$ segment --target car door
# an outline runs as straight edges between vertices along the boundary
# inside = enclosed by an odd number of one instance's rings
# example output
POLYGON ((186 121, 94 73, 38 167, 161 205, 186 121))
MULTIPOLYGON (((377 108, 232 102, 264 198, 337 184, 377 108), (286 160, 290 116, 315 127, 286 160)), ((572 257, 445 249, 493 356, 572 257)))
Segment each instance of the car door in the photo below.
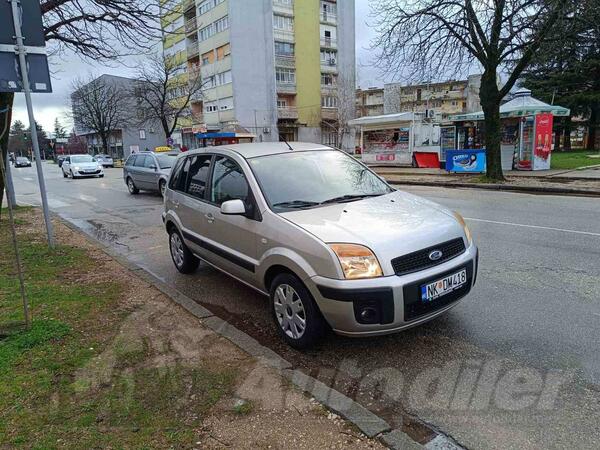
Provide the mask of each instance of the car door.
POLYGON ((196 254, 206 259, 207 252, 206 243, 207 222, 205 217, 208 212, 207 193, 208 181, 213 154, 200 154, 187 156, 180 173, 170 181, 171 189, 176 190, 173 200, 174 209, 181 222, 186 243, 196 254))
POLYGON ((66 157, 62 165, 62 169, 65 174, 68 174, 70 170, 71 159, 70 157, 66 157))
POLYGON ((255 284, 255 267, 257 263, 257 237, 260 230, 260 215, 253 195, 248 184, 246 175, 239 164, 231 158, 221 155, 216 155, 210 180, 209 200, 205 217, 207 228, 206 235, 210 252, 209 256, 210 261, 218 265, 239 278, 252 284, 255 284), (225 215, 221 213, 221 206, 226 200, 241 199, 246 207, 247 215, 225 215))
POLYGON ((145 159, 144 166, 144 170, 142 174, 144 184, 146 185, 148 189, 158 191, 158 182, 160 174, 158 162, 154 154, 147 154, 145 159))
POLYGON ((133 166, 131 170, 132 176, 134 183, 138 189, 150 189, 146 172, 149 170, 146 166, 146 161, 151 156, 144 154, 138 154, 136 158, 133 166))

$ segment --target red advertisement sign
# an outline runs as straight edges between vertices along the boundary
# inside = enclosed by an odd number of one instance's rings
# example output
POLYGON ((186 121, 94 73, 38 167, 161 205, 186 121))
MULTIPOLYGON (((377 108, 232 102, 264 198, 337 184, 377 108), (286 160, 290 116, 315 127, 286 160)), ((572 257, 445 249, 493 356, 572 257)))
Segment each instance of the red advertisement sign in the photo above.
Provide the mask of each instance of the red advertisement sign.
POLYGON ((550 169, 550 157, 552 146, 553 115, 550 113, 542 113, 535 116, 535 130, 534 153, 534 169, 550 169))

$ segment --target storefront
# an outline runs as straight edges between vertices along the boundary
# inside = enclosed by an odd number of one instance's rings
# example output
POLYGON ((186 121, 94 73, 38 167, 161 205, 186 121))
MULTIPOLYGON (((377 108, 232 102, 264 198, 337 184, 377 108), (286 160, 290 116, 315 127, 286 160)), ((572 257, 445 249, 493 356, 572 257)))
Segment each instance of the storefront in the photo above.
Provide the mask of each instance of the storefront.
POLYGON ((415 114, 410 112, 395 114, 391 114, 379 116, 367 116, 349 121, 350 126, 358 127, 360 131, 359 145, 362 155, 362 161, 368 164, 399 165, 409 165, 413 164, 415 154, 422 154, 430 156, 435 156, 434 160, 439 161, 440 155, 440 125, 423 118, 423 114, 415 114))
MULTIPOLYGON (((532 97, 530 90, 520 89, 515 93, 514 98, 500 107, 501 127, 501 157, 503 170, 517 169, 522 170, 546 170, 550 168, 553 135, 552 130, 554 116, 567 116, 571 113, 569 109, 554 105, 550 105, 532 97)), ((483 112, 468 113, 450 117, 456 128, 456 142, 458 150, 483 148, 484 137, 484 130, 483 126, 484 116, 483 112)))

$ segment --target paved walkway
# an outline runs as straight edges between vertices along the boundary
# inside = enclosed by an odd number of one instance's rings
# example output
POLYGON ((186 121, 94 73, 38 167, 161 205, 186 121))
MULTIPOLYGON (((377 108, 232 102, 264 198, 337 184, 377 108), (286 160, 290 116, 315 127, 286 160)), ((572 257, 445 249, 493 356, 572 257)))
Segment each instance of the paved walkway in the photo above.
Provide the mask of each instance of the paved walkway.
MULTIPOLYGON (((592 167, 584 169, 554 169, 542 171, 526 171, 512 170, 504 172, 506 177, 541 178, 552 178, 557 177, 575 179, 596 179, 600 180, 600 164, 596 167, 592 167)), ((400 175, 423 176, 433 175, 438 176, 447 176, 458 177, 473 176, 470 174, 450 174, 444 169, 417 168, 409 167, 394 167, 380 166, 372 165, 371 168, 381 175, 400 175)))

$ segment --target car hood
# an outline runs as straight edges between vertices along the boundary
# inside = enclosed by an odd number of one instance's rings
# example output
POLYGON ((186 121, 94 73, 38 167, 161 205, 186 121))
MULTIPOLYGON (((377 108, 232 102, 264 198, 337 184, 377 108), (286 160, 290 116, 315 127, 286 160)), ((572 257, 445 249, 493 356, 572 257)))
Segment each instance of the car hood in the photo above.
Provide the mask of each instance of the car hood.
POLYGON ((367 246, 377 255, 382 266, 393 258, 441 243, 459 237, 465 237, 462 227, 453 216, 451 211, 431 201, 400 191, 396 191, 390 194, 348 203, 340 203, 314 208, 283 213, 280 215, 327 243, 354 243, 367 246))
POLYGON ((98 162, 87 162, 83 163, 71 163, 71 166, 74 167, 78 167, 81 169, 94 169, 98 168, 99 164, 98 162))

